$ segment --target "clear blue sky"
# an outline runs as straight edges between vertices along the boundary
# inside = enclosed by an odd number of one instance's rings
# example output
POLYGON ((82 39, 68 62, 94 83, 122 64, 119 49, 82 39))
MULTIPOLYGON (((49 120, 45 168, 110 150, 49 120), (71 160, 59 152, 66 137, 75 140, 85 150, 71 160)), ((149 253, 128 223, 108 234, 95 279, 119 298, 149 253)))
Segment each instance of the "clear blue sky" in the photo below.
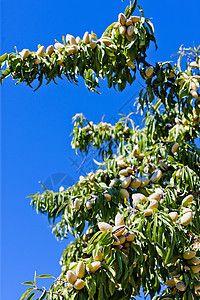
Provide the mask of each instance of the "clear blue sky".
MULTIPOLYGON (((107 89, 106 83, 101 82, 102 94, 89 93, 81 81, 79 86, 71 85, 65 80, 58 80, 59 85, 44 85, 36 93, 24 84, 16 86, 10 78, 5 80, 1 92, 1 163, 2 176, 1 211, 1 292, 0 299, 9 300, 19 299, 24 290, 21 282, 32 279, 35 270, 40 274, 48 273, 58 276, 60 272, 59 260, 70 239, 58 243, 52 234, 45 216, 36 214, 31 208, 26 196, 41 190, 38 180, 56 189, 62 184, 67 185, 76 181, 81 173, 76 171, 82 160, 75 155, 70 146, 72 126, 71 119, 78 112, 83 112, 88 119, 98 123, 105 114, 105 120, 113 122, 118 118, 117 113, 129 113, 132 108, 133 99, 137 96, 140 86, 137 81, 122 93, 107 89)), ((65 1, 1 0, 1 54, 14 51, 16 45, 19 51, 25 48, 36 50, 38 43, 47 46, 54 43, 54 39, 61 41, 63 35, 70 34, 83 36, 84 32, 93 30, 99 38, 106 27, 117 19, 118 14, 123 11, 128 1, 123 2, 114 0, 90 1, 65 1)), ((153 46, 149 51, 149 62, 171 60, 170 55, 176 52, 182 43, 186 46, 199 45, 199 0, 194 0, 190 3, 186 0, 168 1, 152 0, 137 1, 143 7, 146 17, 152 19, 159 48, 156 53, 153 46)), ((92 160, 88 158, 81 172, 89 171, 93 167, 92 160)), ((140 118, 135 120, 140 123, 140 118)))

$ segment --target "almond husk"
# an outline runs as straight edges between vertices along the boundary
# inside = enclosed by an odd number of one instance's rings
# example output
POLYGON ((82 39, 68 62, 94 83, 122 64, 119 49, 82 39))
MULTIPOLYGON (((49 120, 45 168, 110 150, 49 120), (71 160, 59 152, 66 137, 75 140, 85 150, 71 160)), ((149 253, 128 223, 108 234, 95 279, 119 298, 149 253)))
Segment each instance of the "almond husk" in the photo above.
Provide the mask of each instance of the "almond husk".
POLYGON ((54 46, 53 45, 49 45, 46 50, 46 54, 51 55, 54 51, 54 46))
POLYGON ((119 226, 124 225, 124 221, 121 214, 120 213, 117 213, 116 217, 115 215, 115 226, 119 226))
POLYGON ((75 283, 77 279, 77 275, 73 272, 69 270, 68 270, 66 275, 67 277, 67 281, 72 284, 74 284, 75 283))
POLYGON ((112 226, 109 224, 105 222, 100 222, 99 221, 98 226, 100 230, 100 231, 104 232, 108 231, 112 231, 112 226))
POLYGON ((85 274, 85 265, 83 261, 79 261, 77 266, 76 269, 76 274, 78 278, 83 278, 85 274))
POLYGON ((85 282, 81 279, 79 279, 75 282, 74 287, 76 290, 80 290, 84 288, 85 284, 85 282))
POLYGON ((45 50, 44 46, 42 46, 37 50, 36 55, 38 56, 42 56, 40 57, 44 56, 45 50))

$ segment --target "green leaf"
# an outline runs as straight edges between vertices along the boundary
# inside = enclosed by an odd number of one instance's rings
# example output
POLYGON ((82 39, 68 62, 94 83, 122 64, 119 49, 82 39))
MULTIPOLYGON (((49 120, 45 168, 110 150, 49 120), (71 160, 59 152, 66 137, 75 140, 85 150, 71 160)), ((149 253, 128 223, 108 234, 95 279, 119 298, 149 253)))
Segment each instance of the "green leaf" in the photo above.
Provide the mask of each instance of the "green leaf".
POLYGON ((33 297, 39 292, 35 292, 31 294, 30 294, 28 298, 26 299, 29 300, 33 299, 33 297))
POLYGON ((36 275, 36 271, 35 270, 34 277, 34 283, 36 287, 36 277, 37 279, 36 275))
POLYGON ((36 277, 38 278, 56 278, 54 276, 47 274, 43 274, 45 275, 40 275, 36 277))
POLYGON ((11 70, 10 69, 6 69, 1 75, 1 85, 3 82, 3 80, 11 74, 11 70))
POLYGON ((26 282, 21 283, 24 285, 29 285, 34 286, 34 283, 31 281, 28 281, 26 282))
POLYGON ((134 1, 131 7, 129 6, 126 7, 125 14, 126 17, 129 18, 135 10, 137 5, 137 0, 134 0, 134 1))
POLYGON ((99 300, 105 299, 104 298, 103 285, 102 283, 99 288, 98 299, 99 300))
POLYGON ((36 288, 30 288, 21 296, 20 300, 24 300, 31 292, 32 291, 36 288))
POLYGON ((7 53, 3 54, 0 58, 0 64, 6 61, 8 57, 8 54, 7 53))
POLYGON ((113 283, 113 282, 109 280, 109 291, 111 295, 112 296, 115 292, 116 287, 115 289, 115 283, 113 283))

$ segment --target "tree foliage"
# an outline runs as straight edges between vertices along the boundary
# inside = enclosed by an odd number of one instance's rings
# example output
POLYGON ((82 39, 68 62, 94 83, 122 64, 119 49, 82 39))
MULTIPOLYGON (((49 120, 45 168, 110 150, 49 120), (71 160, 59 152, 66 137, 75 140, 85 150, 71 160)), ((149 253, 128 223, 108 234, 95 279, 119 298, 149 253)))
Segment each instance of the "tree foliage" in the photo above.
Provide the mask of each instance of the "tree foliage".
POLYGON ((98 41, 94 33, 84 35, 82 41, 68 35, 61 45, 57 43, 45 52, 41 45, 37 52, 24 51, 3 55, 0 60, 2 69, 5 62, 7 67, 2 70, 1 81, 10 74, 19 83, 25 81, 29 86, 37 78, 42 85, 43 76, 49 82, 65 75, 68 80, 77 83, 76 75, 82 76, 89 90, 95 91, 99 85, 98 78, 107 78, 109 88, 117 86, 121 92, 127 83, 132 84, 138 70, 144 82, 144 87, 138 95, 136 112, 144 114, 144 127, 140 128, 136 127, 132 119, 132 114, 122 118, 114 125, 102 121, 98 124, 94 124, 81 114, 77 114, 73 119, 74 123, 72 145, 76 152, 88 153, 91 146, 98 151, 100 163, 96 161, 98 166, 96 171, 88 173, 86 177, 81 176, 76 184, 66 190, 61 187, 58 193, 46 189, 42 192, 30 196, 32 206, 39 212, 47 215, 49 222, 54 225, 53 231, 57 238, 66 238, 69 231, 76 239, 64 250, 61 260, 62 270, 58 278, 46 275, 35 276, 34 282, 29 281, 24 283, 30 287, 20 299, 131 299, 140 294, 142 288, 146 295, 150 294, 153 299, 199 299, 200 280, 199 278, 200 264, 199 236, 200 232, 200 211, 199 206, 200 184, 200 151, 195 143, 200 134, 200 98, 198 92, 200 77, 200 47, 186 49, 180 46, 177 63, 163 62, 151 67, 146 58, 146 51, 151 41, 155 42, 153 26, 145 17, 140 6, 141 17, 131 16, 137 7, 137 0, 126 8, 125 14, 119 15, 118 21, 109 26, 98 41), (37 278, 53 277, 53 283, 49 290, 37 286, 37 278))

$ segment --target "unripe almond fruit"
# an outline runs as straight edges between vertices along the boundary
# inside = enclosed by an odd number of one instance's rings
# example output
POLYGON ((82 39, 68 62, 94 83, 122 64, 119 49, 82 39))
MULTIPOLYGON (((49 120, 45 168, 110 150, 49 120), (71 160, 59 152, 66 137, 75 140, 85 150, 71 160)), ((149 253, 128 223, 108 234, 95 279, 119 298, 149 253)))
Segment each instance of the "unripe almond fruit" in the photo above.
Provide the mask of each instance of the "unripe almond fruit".
POLYGON ((171 212, 168 214, 170 218, 171 218, 173 222, 176 222, 178 218, 178 213, 176 212, 171 212))
POLYGON ((77 52, 77 46, 75 45, 71 46, 70 45, 67 49, 66 47, 67 56, 71 55, 72 54, 77 52))
POLYGON ((94 182, 95 178, 95 174, 93 174, 92 172, 88 174, 89 178, 91 182, 94 182))
POLYGON ((123 181, 121 185, 122 188, 128 188, 129 184, 130 186, 131 181, 131 177, 129 176, 130 177, 126 177, 123 181))
POLYGON ((140 21, 140 16, 131 16, 129 19, 135 24, 140 21))
POLYGON ((149 183, 150 182, 149 178, 143 178, 141 179, 141 183, 140 187, 143 188, 141 187, 146 187, 149 183))
POLYGON ((193 98, 198 98, 198 93, 196 91, 192 90, 191 89, 190 94, 191 94, 193 98))
POLYGON ((81 204, 80 199, 76 198, 73 202, 72 205, 73 209, 79 210, 77 209, 79 209, 81 204))
POLYGON ((123 169, 119 171, 119 175, 122 176, 126 177, 127 176, 130 174, 128 173, 127 169, 123 169))
POLYGON ((20 53, 21 57, 24 59, 26 59, 28 57, 30 53, 29 49, 23 49, 20 53))
POLYGON ((126 16, 122 13, 121 12, 118 16, 118 21, 121 25, 125 25, 125 24, 127 20, 126 16))
POLYGON ((86 207, 89 211, 92 207, 92 205, 91 201, 88 200, 85 205, 86 205, 86 207))
POLYGON ((34 62, 36 65, 37 65, 41 63, 41 59, 37 58, 36 58, 34 62))
POLYGON ((54 51, 54 46, 53 45, 49 45, 46 50, 46 54, 51 55, 54 51))
POLYGON ((124 221, 121 214, 120 213, 117 213, 116 217, 115 215, 115 226, 119 226, 124 225, 124 221))
POLYGON ((78 45, 81 41, 80 37, 78 35, 76 38, 76 42, 78 45))
POLYGON ((84 288, 85 284, 85 282, 81 279, 79 279, 75 282, 74 287, 76 290, 80 290, 84 288))
POLYGON ((67 280, 69 283, 74 284, 75 283, 77 279, 77 275, 73 272, 69 270, 68 269, 66 276, 67 274, 67 280))
POLYGON ((58 65, 63 66, 64 58, 62 57, 57 61, 58 63, 58 65))
POLYGON ((159 164, 160 166, 163 171, 167 171, 168 169, 168 165, 162 161, 160 159, 159 164))
POLYGON ((130 186, 132 189, 136 189, 140 187, 141 184, 141 180, 138 178, 134 178, 136 179, 133 179, 130 185, 130 186))
MULTIPOLYGON (((160 188, 156 188, 155 191, 155 193, 161 194, 159 195, 162 197, 164 193, 162 189, 160 188)), ((156 200, 158 200, 157 198, 156 200)))
POLYGON ((122 24, 119 29, 121 35, 125 35, 126 31, 126 26, 122 26, 122 24))
POLYGON ((42 46, 37 50, 36 55, 38 56, 42 56, 40 57, 44 56, 45 50, 44 46, 42 46))
POLYGON ((193 213, 192 212, 188 212, 186 213, 182 216, 180 220, 180 224, 184 226, 188 226, 191 222, 192 221, 193 213))
POLYGON ((129 194, 127 190, 122 188, 121 190, 120 188, 120 195, 121 199, 126 200, 124 199, 128 200, 129 198, 129 194))
POLYGON ((146 197, 142 194, 141 193, 137 193, 132 195, 133 205, 137 206, 137 205, 141 203, 142 204, 146 202, 147 201, 146 197))
POLYGON ((195 257, 196 253, 195 251, 186 251, 183 253, 183 257, 185 260, 189 260, 195 257))
POLYGON ((151 209, 147 209, 143 211, 145 217, 146 216, 151 216, 153 214, 153 210, 151 209))
POLYGON ((106 202, 110 202, 112 197, 111 196, 109 193, 104 193, 104 197, 106 201, 106 202))
POLYGON ((99 40, 107 46, 109 46, 113 44, 113 41, 108 37, 103 37, 99 40))
POLYGON ((59 193, 65 192, 63 191, 65 190, 63 186, 62 185, 59 189, 59 193))
POLYGON ((125 24, 127 26, 133 25, 132 21, 129 19, 128 19, 125 24))
POLYGON ((126 234, 126 238, 127 242, 130 242, 134 240, 135 236, 136 235, 132 232, 127 232, 126 234))
POLYGON ((165 281, 165 285, 167 285, 169 287, 174 287, 179 280, 175 278, 171 279, 166 282, 165 281))
POLYGON ((150 66, 147 68, 145 73, 147 78, 149 78, 153 76, 154 70, 153 66, 150 66))
POLYGON ((109 224, 104 222, 100 222, 99 221, 98 226, 100 230, 100 231, 104 232, 108 231, 112 231, 112 226, 109 224))
POLYGON ((117 162, 117 166, 120 168, 125 168, 127 166, 125 162, 122 160, 118 160, 117 162))
POLYGON ((125 236, 123 235, 119 236, 118 238, 120 242, 120 244, 124 244, 126 240, 125 236))
POLYGON ((84 184, 86 182, 86 178, 85 178, 82 176, 79 177, 79 182, 80 184, 84 184))
POLYGON ((130 174, 132 174, 133 171, 132 166, 131 168, 130 166, 126 168, 127 172, 130 174))
POLYGON ((59 50, 64 48, 65 46, 63 44, 59 43, 55 43, 54 46, 56 50, 59 50))
POLYGON ((88 32, 85 32, 85 33, 83 37, 83 42, 86 44, 88 44, 90 40, 90 37, 88 32))
POLYGON ((182 281, 178 281, 175 286, 176 286, 176 287, 179 291, 183 291, 182 292, 186 290, 186 286, 184 282, 182 281))
POLYGON ((193 81, 191 83, 191 89, 196 92, 197 92, 198 88, 199 88, 199 84, 197 80, 197 82, 193 81))
POLYGON ((200 265, 192 265, 194 266, 190 266, 190 267, 195 275, 197 273, 200 271, 200 265))
POLYGON ((67 34, 66 37, 66 42, 71 45, 77 45, 76 41, 74 37, 75 36, 73 36, 69 34, 67 34))
POLYGON ((182 176, 182 169, 178 169, 176 173, 176 177, 181 178, 182 176))
POLYGON ((135 26, 131 25, 127 27, 127 32, 128 36, 132 36, 134 33, 134 27, 135 26))
POLYGON ((119 226, 114 226, 112 230, 113 235, 117 236, 117 237, 123 234, 126 228, 125 225, 121 225, 119 226))
POLYGON ((162 171, 160 170, 158 170, 152 175, 151 180, 153 183, 157 183, 160 179, 162 176, 162 171))
POLYGON ((76 269, 76 274, 78 278, 83 278, 85 274, 85 265, 83 261, 79 261, 77 266, 76 269))
POLYGON ((92 263, 88 265, 90 272, 94 273, 95 272, 101 267, 101 262, 99 261, 94 261, 96 262, 92 262, 92 263))
POLYGON ((132 69, 134 70, 136 67, 134 62, 129 59, 127 61, 127 65, 132 69))
POLYGON ((156 200, 152 200, 147 208, 147 209, 151 209, 158 208, 158 201, 156 200))
POLYGON ((99 249, 96 255, 95 256, 93 251, 93 257, 95 261, 102 261, 103 260, 103 256, 101 251, 99 249))
POLYGON ((182 206, 187 207, 189 204, 190 206, 190 204, 193 200, 194 199, 193 195, 189 195, 185 197, 182 201, 182 206))
POLYGON ((191 259, 187 261, 189 265, 199 265, 200 263, 200 259, 195 256, 196 257, 194 257, 191 259))
POLYGON ((161 194, 160 194, 156 192, 152 194, 147 198, 151 200, 155 200, 160 201, 161 197, 161 194))
POLYGON ((179 143, 176 143, 172 146, 171 151, 173 154, 177 152, 179 145, 179 143))
POLYGON ((138 144, 137 146, 136 144, 133 148, 132 154, 134 155, 132 156, 137 156, 140 152, 138 144))
MULTIPOLYGON (((134 35, 133 33, 130 37, 126 32, 125 35, 126 38, 130 43, 133 39, 134 35)), ((132 69, 134 69, 133 67, 132 69)), ((131 66, 130 65, 130 67, 131 67, 131 66)))
POLYGON ((93 41, 89 43, 90 46, 92 50, 96 48, 97 44, 95 41, 93 41))

